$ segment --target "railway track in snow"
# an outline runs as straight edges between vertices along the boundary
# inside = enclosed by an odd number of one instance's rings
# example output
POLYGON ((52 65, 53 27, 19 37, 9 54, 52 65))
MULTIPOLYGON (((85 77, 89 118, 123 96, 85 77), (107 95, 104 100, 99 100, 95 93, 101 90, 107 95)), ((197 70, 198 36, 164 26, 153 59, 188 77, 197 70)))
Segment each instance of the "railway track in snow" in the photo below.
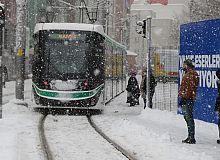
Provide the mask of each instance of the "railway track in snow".
POLYGON ((108 141, 108 143, 112 145, 116 149, 120 152, 129 160, 137 160, 131 153, 122 147, 114 141, 103 132, 102 131, 94 122, 91 117, 92 116, 87 116, 88 120, 88 121, 93 128, 94 128, 96 132, 100 135, 106 140, 108 141))
MULTIPOLYGON (((103 132, 102 131, 94 122, 92 119, 92 116, 86 116, 87 121, 87 125, 89 125, 92 129, 93 130, 100 136, 105 139, 104 141, 108 143, 109 147, 114 148, 115 150, 115 152, 120 152, 121 154, 119 155, 125 157, 122 159, 134 160, 138 160, 132 155, 133 154, 128 152, 125 148, 121 147, 118 143, 114 141, 103 132)), ((39 121, 39 125, 38 130, 39 128, 39 134, 41 142, 41 144, 44 154, 46 160, 56 160, 53 150, 50 149, 52 148, 48 142, 49 142, 47 138, 46 139, 45 130, 44 124, 46 119, 48 115, 46 112, 46 114, 42 115, 39 121)), ((83 129, 81 132, 85 132, 83 129)), ((74 144, 74 142, 71 143, 74 144)), ((85 123, 84 121, 83 123, 85 123)), ((111 154, 110 152, 109 154, 111 154)), ((104 150, 103 151, 104 153, 104 150)))
POLYGON ((47 116, 47 114, 43 114, 40 118, 38 126, 39 134, 40 141, 41 143, 41 147, 44 155, 44 159, 47 160, 54 160, 52 154, 52 152, 51 151, 45 135, 44 124, 45 120, 47 116))

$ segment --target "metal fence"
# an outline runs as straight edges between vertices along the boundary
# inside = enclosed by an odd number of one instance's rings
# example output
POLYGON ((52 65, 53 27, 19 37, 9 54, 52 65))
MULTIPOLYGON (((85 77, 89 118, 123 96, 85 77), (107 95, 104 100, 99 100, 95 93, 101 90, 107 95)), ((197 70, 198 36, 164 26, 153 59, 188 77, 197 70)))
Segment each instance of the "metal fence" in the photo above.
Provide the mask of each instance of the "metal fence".
POLYGON ((176 111, 177 111, 178 95, 178 73, 179 53, 178 49, 168 48, 154 48, 152 49, 151 58, 151 64, 153 71, 155 77, 157 81, 157 85, 155 89, 155 93, 153 99, 153 108, 156 108, 161 110, 176 111))
POLYGON ((158 82, 156 88, 155 87, 155 92, 153 98, 153 108, 160 109, 160 110, 177 111, 178 97, 178 83, 174 82, 169 82, 165 83, 161 82, 158 82))
MULTIPOLYGON (((175 112, 177 111, 178 103, 178 83, 176 82, 167 82, 165 83, 161 82, 157 82, 157 86, 155 88, 155 92, 153 98, 153 108, 155 109, 171 111, 175 112)), ((140 73, 138 76, 137 74, 138 83, 141 84, 142 75, 141 77, 140 73)), ((139 101, 142 101, 142 98, 140 97, 139 101)), ((128 76, 127 79, 128 81, 128 76)))

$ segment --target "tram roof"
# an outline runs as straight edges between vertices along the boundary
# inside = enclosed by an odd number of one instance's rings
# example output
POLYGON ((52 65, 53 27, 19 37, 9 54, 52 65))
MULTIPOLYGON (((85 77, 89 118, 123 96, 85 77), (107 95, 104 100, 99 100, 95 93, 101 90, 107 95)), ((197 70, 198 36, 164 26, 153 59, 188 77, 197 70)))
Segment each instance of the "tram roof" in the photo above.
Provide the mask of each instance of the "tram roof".
POLYGON ((83 23, 37 23, 35 27, 34 33, 36 33, 40 31, 41 30, 72 30, 89 31, 93 31, 97 32, 101 34, 104 34, 104 31, 102 25, 87 24, 83 23))
POLYGON ((93 31, 99 33, 104 36, 110 41, 114 43, 116 45, 121 47, 125 49, 126 47, 119 43, 114 40, 104 33, 103 26, 101 25, 94 24, 78 23, 37 23, 35 27, 34 33, 36 33, 42 30, 72 30, 89 31, 93 31))

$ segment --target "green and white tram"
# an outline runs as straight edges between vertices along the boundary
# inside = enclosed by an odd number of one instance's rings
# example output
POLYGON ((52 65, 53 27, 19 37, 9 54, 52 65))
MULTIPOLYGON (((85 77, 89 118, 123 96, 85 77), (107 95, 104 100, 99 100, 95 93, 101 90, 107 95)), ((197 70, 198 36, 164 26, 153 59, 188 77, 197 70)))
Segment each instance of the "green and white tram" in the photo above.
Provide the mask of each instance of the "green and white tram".
POLYGON ((42 107, 59 108, 95 109, 102 110, 106 103, 125 90, 126 80, 125 69, 126 63, 126 48, 110 38, 105 34, 102 25, 70 23, 38 23, 35 28, 34 35, 34 54, 32 66, 32 74, 33 72, 32 82, 33 96, 38 108, 42 107))

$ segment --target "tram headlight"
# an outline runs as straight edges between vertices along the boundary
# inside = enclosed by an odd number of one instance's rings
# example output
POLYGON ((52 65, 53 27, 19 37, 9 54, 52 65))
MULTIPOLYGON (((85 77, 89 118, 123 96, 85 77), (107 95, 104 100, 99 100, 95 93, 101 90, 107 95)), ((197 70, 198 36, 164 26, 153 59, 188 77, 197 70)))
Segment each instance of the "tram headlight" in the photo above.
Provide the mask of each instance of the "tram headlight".
POLYGON ((78 82, 78 85, 79 89, 84 90, 86 90, 89 86, 89 82, 86 80, 78 82))
POLYGON ((43 81, 43 84, 46 85, 44 86, 49 85, 48 81, 43 81))
POLYGON ((44 88, 45 89, 49 89, 50 88, 50 84, 49 81, 45 80, 42 82, 42 84, 44 88))
POLYGON ((84 84, 84 86, 88 87, 87 86, 89 85, 88 81, 85 81, 84 84))

